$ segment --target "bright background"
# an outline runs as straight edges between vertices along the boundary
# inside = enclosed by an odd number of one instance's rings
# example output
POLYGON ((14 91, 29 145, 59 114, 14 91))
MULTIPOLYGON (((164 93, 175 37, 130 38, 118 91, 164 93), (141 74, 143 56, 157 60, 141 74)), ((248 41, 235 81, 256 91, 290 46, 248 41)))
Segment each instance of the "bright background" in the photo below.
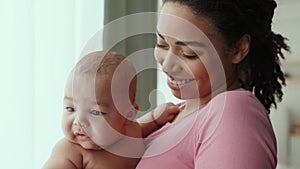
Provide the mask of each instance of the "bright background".
POLYGON ((0 85, 1 109, 0 127, 1 131, 0 152, 1 168, 14 169, 39 169, 49 156, 52 148, 56 141, 63 136, 60 123, 61 119, 62 109, 63 92, 66 79, 71 69, 75 64, 80 54, 81 50, 89 38, 101 28, 103 24, 103 0, 89 0, 87 1, 79 0, 0 0, 0 30, 1 61, 0 72, 1 81, 0 85))

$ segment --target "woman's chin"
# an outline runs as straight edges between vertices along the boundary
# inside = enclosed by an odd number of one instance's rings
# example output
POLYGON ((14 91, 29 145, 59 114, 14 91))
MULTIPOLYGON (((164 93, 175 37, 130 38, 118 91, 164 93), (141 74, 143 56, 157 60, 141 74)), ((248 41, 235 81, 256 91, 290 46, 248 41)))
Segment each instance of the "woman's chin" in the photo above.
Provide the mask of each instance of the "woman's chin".
POLYGON ((169 88, 170 88, 172 93, 176 98, 184 100, 199 98, 199 90, 197 84, 195 80, 189 82, 185 84, 178 85, 173 83, 169 80, 168 80, 167 84, 169 88))
POLYGON ((183 90, 174 90, 171 88, 170 88, 173 95, 175 97, 182 100, 195 99, 200 97, 199 93, 198 95, 199 91, 198 90, 194 91, 196 90, 181 89, 183 90))

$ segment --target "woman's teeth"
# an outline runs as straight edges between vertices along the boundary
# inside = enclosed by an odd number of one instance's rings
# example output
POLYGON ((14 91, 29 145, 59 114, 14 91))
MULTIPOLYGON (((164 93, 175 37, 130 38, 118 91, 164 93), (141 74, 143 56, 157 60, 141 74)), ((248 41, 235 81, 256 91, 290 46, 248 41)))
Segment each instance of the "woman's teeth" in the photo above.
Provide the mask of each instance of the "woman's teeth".
POLYGON ((169 78, 170 82, 175 85, 183 85, 192 81, 196 79, 191 79, 181 80, 177 80, 169 78))

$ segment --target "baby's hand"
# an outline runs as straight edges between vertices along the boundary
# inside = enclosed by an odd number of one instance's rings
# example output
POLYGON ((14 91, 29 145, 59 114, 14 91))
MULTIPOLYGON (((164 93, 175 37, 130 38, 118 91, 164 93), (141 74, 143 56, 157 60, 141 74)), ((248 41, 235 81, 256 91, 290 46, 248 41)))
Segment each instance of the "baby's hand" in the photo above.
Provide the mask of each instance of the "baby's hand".
POLYGON ((152 120, 159 126, 163 125, 168 122, 172 121, 180 111, 180 108, 176 105, 170 102, 168 102, 160 105, 150 112, 152 117, 152 120))

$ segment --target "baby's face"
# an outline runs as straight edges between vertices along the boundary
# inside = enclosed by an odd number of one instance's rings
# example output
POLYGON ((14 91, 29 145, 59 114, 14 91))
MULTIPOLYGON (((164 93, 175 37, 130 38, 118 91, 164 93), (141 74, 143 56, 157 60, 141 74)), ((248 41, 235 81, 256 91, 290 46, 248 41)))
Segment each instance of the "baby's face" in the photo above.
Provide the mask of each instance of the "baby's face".
MULTIPOLYGON (((113 98, 111 94, 111 85, 106 75, 103 75, 97 78, 96 83, 93 76, 86 75, 79 78, 69 78, 65 91, 63 119, 62 124, 65 135, 70 141, 79 144, 86 149, 100 149, 108 147, 119 140, 125 133, 126 117, 126 112, 130 112, 131 106, 116 108, 114 102, 117 95, 113 98), (122 110, 122 116, 118 110, 122 110)), ((124 97, 120 97, 120 99, 124 97)))

